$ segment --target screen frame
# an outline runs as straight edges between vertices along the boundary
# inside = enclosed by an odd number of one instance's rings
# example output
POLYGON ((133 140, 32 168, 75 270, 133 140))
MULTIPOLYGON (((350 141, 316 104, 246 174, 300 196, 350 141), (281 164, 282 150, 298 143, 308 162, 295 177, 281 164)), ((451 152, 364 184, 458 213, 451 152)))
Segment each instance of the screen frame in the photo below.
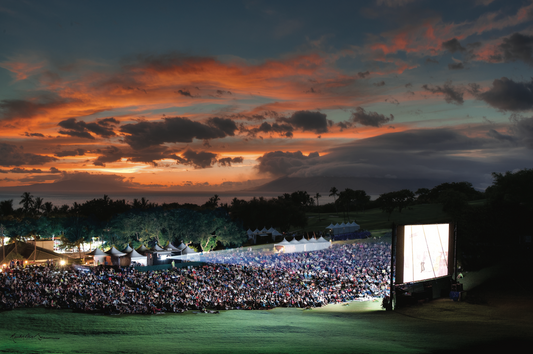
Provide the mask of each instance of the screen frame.
POLYGON ((426 223, 422 224, 402 224, 396 226, 395 259, 395 273, 394 284, 404 284, 404 277, 405 251, 404 247, 405 241, 405 228, 411 226, 441 225, 448 225, 449 234, 448 235, 448 274, 443 276, 427 278, 422 280, 412 281, 408 283, 414 283, 425 282, 437 279, 453 276, 455 268, 455 225, 452 223, 426 223))

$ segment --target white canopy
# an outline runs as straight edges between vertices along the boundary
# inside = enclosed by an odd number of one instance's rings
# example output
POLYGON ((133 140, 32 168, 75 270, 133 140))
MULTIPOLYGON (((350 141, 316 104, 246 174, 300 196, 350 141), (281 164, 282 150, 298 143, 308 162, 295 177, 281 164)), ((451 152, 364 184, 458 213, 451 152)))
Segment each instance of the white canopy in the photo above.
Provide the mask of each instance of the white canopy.
POLYGON ((122 252, 127 253, 131 252, 132 250, 133 252, 133 248, 131 248, 131 247, 128 243, 128 245, 124 250, 123 248, 122 252))
POLYGON ((121 257, 126 255, 127 254, 119 251, 113 246, 110 250, 106 252, 107 254, 108 255, 116 257, 121 257))

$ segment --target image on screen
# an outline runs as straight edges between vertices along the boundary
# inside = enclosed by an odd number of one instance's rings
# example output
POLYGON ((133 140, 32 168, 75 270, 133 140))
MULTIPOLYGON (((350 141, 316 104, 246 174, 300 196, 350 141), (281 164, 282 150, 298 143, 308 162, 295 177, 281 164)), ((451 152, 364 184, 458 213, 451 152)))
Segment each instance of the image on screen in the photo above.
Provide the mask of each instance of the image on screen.
POLYGON ((431 224, 427 225, 408 225, 404 226, 404 251, 403 282, 415 282, 444 276, 448 276, 449 224, 431 224))

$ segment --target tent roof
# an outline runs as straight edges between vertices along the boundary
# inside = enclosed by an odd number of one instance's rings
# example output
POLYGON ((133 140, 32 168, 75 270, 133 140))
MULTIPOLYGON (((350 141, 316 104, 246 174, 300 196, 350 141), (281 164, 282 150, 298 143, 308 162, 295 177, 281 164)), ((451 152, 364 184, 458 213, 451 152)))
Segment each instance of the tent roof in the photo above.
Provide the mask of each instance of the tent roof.
POLYGON ((307 242, 311 243, 315 243, 318 241, 314 238, 312 238, 307 242))
POLYGON ((154 246, 154 250, 157 251, 164 251, 164 249, 157 244, 154 246))
POLYGON ((97 248, 96 249, 86 254, 86 255, 97 256, 108 256, 108 254, 101 250, 102 249, 97 248))
POLYGON ((146 258, 146 256, 144 256, 138 253, 137 251, 133 250, 127 255, 131 258, 146 258))
POLYGON ((186 246, 182 241, 178 247, 178 250, 183 250, 188 247, 186 246))
POLYGON ((295 239, 297 238, 293 238, 293 240, 289 241, 289 243, 294 244, 301 243, 297 240, 295 239))
POLYGON ((290 245, 290 244, 285 238, 280 242, 275 245, 290 245))
POLYGON ((186 247, 186 248, 182 250, 182 255, 188 254, 192 254, 197 253, 196 251, 187 246, 186 247))
POLYGON ((171 243, 169 243, 169 244, 166 248, 166 250, 175 251, 180 250, 171 243))
POLYGON ((298 242, 304 244, 306 243, 310 243, 309 242, 305 237, 303 238, 298 242))
POLYGON ((110 250, 106 252, 109 255, 119 257, 124 256, 127 254, 119 251, 113 246, 110 250))
POLYGON ((280 233, 276 230, 275 229, 272 233, 272 235, 277 236, 283 235, 280 233))
POLYGON ((148 252, 151 250, 149 249, 143 244, 135 250, 140 253, 146 252, 148 252))
POLYGON ((328 242, 329 244, 329 241, 328 241, 321 236, 317 241, 318 242, 328 242))
POLYGON ((121 251, 124 253, 129 253, 133 251, 133 249, 128 243, 128 246, 121 251))
MULTIPOLYGON (((50 259, 56 259, 54 260, 65 258, 66 256, 38 246, 36 248, 34 244, 17 241, 17 250, 19 254, 23 257, 23 260, 33 261, 34 258, 37 261, 44 261, 50 259), (37 252, 34 257, 35 249, 37 252)), ((8 261, 11 253, 15 254, 15 243, 10 244, 5 244, 5 256, 8 261)), ((2 249, 0 246, 0 258, 3 254, 2 249)), ((1 262, 5 261, 2 258, 0 261, 1 262)))
POLYGON ((332 223, 330 225, 325 228, 327 229, 331 229, 335 227, 332 223))

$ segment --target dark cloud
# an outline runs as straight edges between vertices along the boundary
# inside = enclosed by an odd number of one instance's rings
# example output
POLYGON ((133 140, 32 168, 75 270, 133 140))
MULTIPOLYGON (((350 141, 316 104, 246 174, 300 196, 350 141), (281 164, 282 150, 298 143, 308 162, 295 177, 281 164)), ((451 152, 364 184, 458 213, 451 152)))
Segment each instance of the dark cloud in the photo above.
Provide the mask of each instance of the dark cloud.
POLYGON ((214 120, 210 123, 214 125, 208 125, 193 121, 187 118, 179 117, 164 118, 163 121, 151 122, 141 122, 133 124, 128 124, 121 126, 120 132, 130 134, 124 138, 125 142, 135 149, 141 149, 152 146, 168 143, 190 143, 195 139, 205 140, 210 139, 223 138, 229 135, 234 135, 234 131, 230 132, 228 128, 231 124, 222 120, 214 120), (221 126, 224 130, 220 129, 221 126))
POLYGON ((477 95, 477 98, 484 101, 494 108, 504 111, 524 111, 533 109, 533 79, 529 82, 516 82, 503 76, 501 79, 495 79, 493 82, 493 87, 487 91, 477 95))
POLYGON ((313 163, 314 160, 320 156, 317 152, 311 153, 307 156, 303 155, 300 151, 292 152, 275 151, 266 153, 261 157, 258 158, 259 163, 255 168, 261 173, 267 173, 276 176, 283 176, 288 175, 303 166, 306 166, 313 163))
POLYGON ((243 163, 243 157, 237 157, 233 158, 227 157, 228 158, 224 158, 218 159, 217 163, 222 166, 230 166, 235 163, 243 163))
POLYGON ((370 72, 368 71, 364 71, 366 72, 358 72, 358 74, 356 74, 360 77, 358 78, 365 78, 370 75, 370 72))
POLYGON ((276 133, 284 137, 292 138, 294 129, 292 125, 287 124, 283 124, 263 122, 259 127, 250 129, 249 133, 254 136, 258 133, 276 133))
POLYGON ((452 39, 441 43, 442 47, 442 48, 452 53, 458 52, 462 52, 466 51, 466 48, 462 47, 459 41, 455 38, 452 39))
POLYGON ((353 123, 362 125, 367 126, 379 127, 395 119, 392 113, 388 118, 382 114, 378 114, 377 112, 370 112, 365 111, 362 107, 356 107, 355 113, 353 111, 350 119, 353 123))
POLYGON ((500 57, 503 61, 508 62, 513 62, 518 60, 522 61, 531 66, 533 66, 533 36, 524 35, 519 33, 514 33, 508 38, 504 38, 502 43, 499 45, 500 57))
POLYGON ((502 141, 506 141, 515 142, 515 138, 513 136, 509 135, 503 134, 493 129, 491 129, 487 132, 487 136, 502 141))
POLYGON ((8 173, 29 174, 33 174, 52 173, 54 174, 61 173, 57 168, 53 167, 51 167, 48 171, 44 171, 40 169, 28 169, 16 167, 9 170, 4 170, 0 169, 0 173, 8 173))
POLYGON ((380 81, 380 82, 373 83, 373 85, 378 87, 386 85, 385 84, 385 83, 384 81, 380 81))
POLYGON ((362 139, 326 151, 325 155, 311 159, 295 158, 278 153, 276 158, 265 158, 262 171, 267 172, 271 170, 280 174, 294 177, 331 176, 385 178, 422 178, 436 181, 435 184, 453 181, 470 181, 477 187, 485 187, 492 184, 491 172, 503 172, 533 165, 533 155, 530 150, 510 147, 509 142, 497 140, 480 133, 472 137, 461 132, 450 129, 420 129, 380 135, 372 138, 362 139), (479 158, 480 151, 490 155, 490 158, 479 158))
POLYGON ((516 138, 523 144, 530 149, 533 149, 533 117, 528 118, 520 117, 515 114, 511 116, 510 120, 513 124, 511 130, 516 138))
POLYGON ((75 156, 81 156, 85 155, 86 150, 79 148, 80 149, 70 150, 69 150, 54 152, 54 155, 58 157, 75 156))
POLYGON ((23 148, 15 145, 0 142, 0 166, 10 166, 33 165, 40 165, 57 160, 57 158, 53 157, 28 153, 23 152, 23 148))
POLYGON ((108 146, 107 148, 103 149, 97 149, 96 152, 101 154, 98 158, 93 161, 94 166, 105 166, 105 163, 109 163, 113 162, 120 161, 123 156, 123 152, 118 148, 114 146, 108 146))
POLYGON ((328 126, 332 126, 333 122, 327 119, 327 115, 320 112, 300 111, 296 111, 288 118, 279 118, 279 120, 290 124, 296 129, 300 129, 304 131, 311 131, 317 134, 325 133, 328 132, 328 126))
POLYGON ((217 162, 217 155, 213 153, 204 151, 197 152, 189 149, 182 154, 182 159, 177 163, 188 165, 192 165, 195 169, 199 169, 208 168, 217 162))
POLYGON ((439 61, 431 58, 426 58, 425 63, 432 64, 439 64, 439 61))
POLYGON ((448 64, 449 71, 450 70, 457 70, 464 69, 464 64, 462 62, 458 62, 456 63, 452 63, 448 64))
POLYGON ((27 137, 46 137, 43 134, 39 133, 32 133, 26 132, 23 134, 27 137))
POLYGON ((183 90, 179 89, 181 90, 176 91, 180 94, 184 96, 193 97, 188 89, 184 90, 183 90))
POLYGON ((68 103, 70 101, 51 95, 43 95, 31 100, 9 99, 0 100, 0 120, 8 120, 24 118, 31 118, 37 115, 47 113, 49 109, 57 108, 68 103))
POLYGON ((233 120, 225 118, 214 117, 208 119, 207 122, 208 125, 218 129, 225 133, 228 136, 234 136, 235 132, 238 128, 236 124, 233 120))
POLYGON ((341 132, 345 130, 346 129, 353 127, 353 123, 348 121, 341 121, 336 124, 340 129, 341 132))
POLYGON ((90 139, 94 139, 94 136, 89 133, 93 133, 102 137, 105 138, 116 136, 113 130, 115 126, 120 122, 112 117, 102 119, 95 122, 87 123, 83 121, 78 121, 74 118, 70 118, 62 121, 57 125, 67 130, 60 130, 59 132, 60 134, 90 139))
POLYGON ((421 87, 430 92, 435 93, 439 93, 444 94, 445 101, 448 103, 452 103, 460 105, 464 102, 462 89, 453 86, 450 81, 446 81, 443 86, 424 85, 421 87))
POLYGON ((412 83, 408 83, 404 85, 406 88, 411 88, 412 87, 412 83))
POLYGON ((227 94, 231 95, 233 94, 229 91, 223 90, 217 90, 216 93, 217 91, 217 95, 222 95, 227 94))

